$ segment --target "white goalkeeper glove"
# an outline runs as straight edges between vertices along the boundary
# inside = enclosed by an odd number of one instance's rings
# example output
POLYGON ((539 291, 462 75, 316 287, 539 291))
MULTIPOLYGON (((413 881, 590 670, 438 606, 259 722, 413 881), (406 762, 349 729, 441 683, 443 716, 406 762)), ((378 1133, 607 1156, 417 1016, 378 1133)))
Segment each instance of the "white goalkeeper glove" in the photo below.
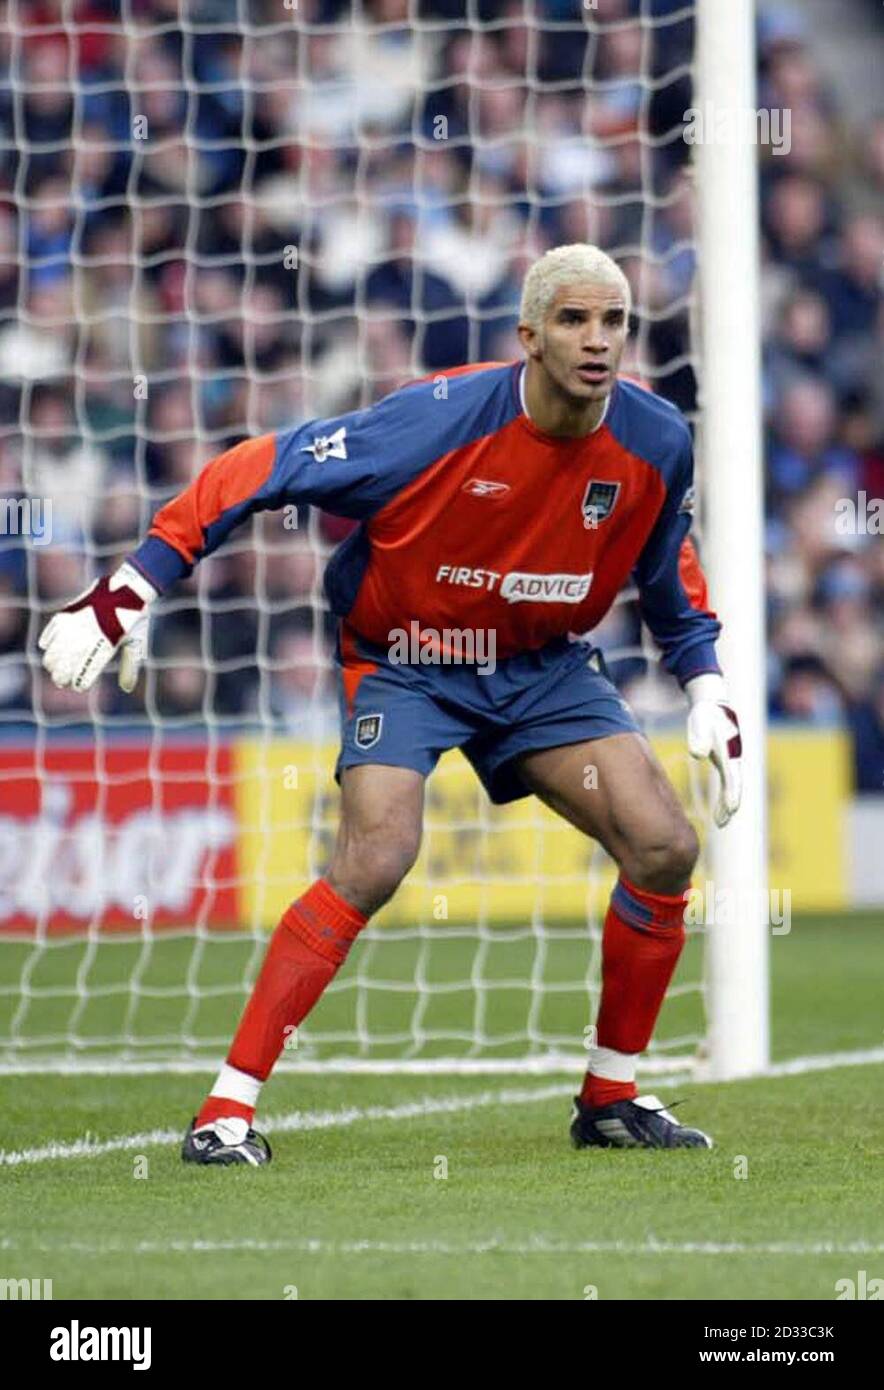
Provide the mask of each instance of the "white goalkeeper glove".
POLYGON ((43 665, 57 687, 86 692, 92 687, 115 653, 120 648, 119 686, 126 692, 134 690, 140 666, 147 656, 148 608, 158 595, 152 585, 130 564, 124 562, 112 576, 104 576, 77 598, 53 616, 39 638, 39 646, 44 652, 43 665))
POLYGON ((727 702, 727 692, 724 678, 716 673, 703 673, 686 682, 685 689, 691 704, 687 726, 688 751, 695 759, 709 759, 717 770, 720 778, 719 793, 714 813, 715 822, 720 827, 725 826, 740 805, 742 786, 741 768, 742 742, 737 716, 727 702))

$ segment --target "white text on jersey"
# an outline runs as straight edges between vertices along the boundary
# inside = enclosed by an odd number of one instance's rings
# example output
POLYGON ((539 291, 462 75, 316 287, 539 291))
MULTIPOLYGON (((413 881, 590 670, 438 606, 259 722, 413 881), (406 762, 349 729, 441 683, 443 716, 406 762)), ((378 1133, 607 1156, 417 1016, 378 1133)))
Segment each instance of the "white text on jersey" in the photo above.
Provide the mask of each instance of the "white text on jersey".
POLYGON ((554 574, 533 574, 521 572, 510 572, 504 578, 500 590, 501 596, 511 603, 524 602, 566 603, 575 604, 582 602, 587 597, 593 576, 592 572, 582 575, 562 573, 554 574))
POLYGON ((501 577, 500 573, 488 569, 442 565, 438 569, 436 575, 436 582, 473 588, 484 588, 491 593, 496 588, 497 582, 501 577))
POLYGON ((502 579, 499 589, 500 596, 511 603, 524 602, 536 602, 577 604, 585 599, 592 583, 593 573, 578 575, 566 573, 542 574, 511 572, 503 576, 498 572, 486 569, 462 566, 440 565, 435 576, 437 583, 480 589, 492 592, 498 587, 498 581, 502 579))

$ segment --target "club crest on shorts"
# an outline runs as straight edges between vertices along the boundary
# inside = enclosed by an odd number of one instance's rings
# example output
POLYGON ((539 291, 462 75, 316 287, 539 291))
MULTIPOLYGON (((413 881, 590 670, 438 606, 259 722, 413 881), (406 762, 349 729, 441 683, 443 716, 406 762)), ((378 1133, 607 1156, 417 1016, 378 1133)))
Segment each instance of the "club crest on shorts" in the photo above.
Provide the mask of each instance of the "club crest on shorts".
POLYGON ((371 748, 378 742, 381 735, 383 719, 383 713, 360 715, 356 721, 354 736, 354 741, 357 747, 363 750, 371 748))
POLYGON ((592 480, 588 484, 581 507, 585 528, 592 529, 612 513, 620 490, 620 483, 592 480))

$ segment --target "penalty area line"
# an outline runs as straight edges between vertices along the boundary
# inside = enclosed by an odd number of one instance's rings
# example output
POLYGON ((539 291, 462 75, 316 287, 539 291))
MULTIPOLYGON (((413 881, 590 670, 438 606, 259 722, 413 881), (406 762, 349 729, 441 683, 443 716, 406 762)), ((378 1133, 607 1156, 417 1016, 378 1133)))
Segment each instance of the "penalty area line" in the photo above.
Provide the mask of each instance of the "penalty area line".
MULTIPOLYGON (((400 1121, 437 1115, 462 1113, 498 1105, 526 1104, 573 1096, 576 1084, 572 1081, 533 1088, 507 1087, 497 1090, 445 1097, 428 1097, 391 1106, 345 1107, 337 1110, 296 1111, 261 1119, 261 1128, 270 1134, 341 1128, 363 1121, 400 1121)), ((171 1146, 182 1142, 182 1130, 155 1129, 150 1131, 104 1139, 88 1134, 71 1141, 53 1141, 38 1147, 0 1152, 0 1168, 82 1158, 99 1158, 115 1152, 137 1152, 145 1148, 171 1146)), ((794 1058, 771 1065, 759 1076, 774 1079, 858 1065, 874 1065, 884 1062, 884 1047, 794 1058)), ((687 1070, 678 1075, 649 1077, 649 1090, 708 1084, 716 1080, 687 1070)), ((739 1080, 761 1079, 757 1076, 739 1080)))
MULTIPOLYGON (((573 1096, 574 1084, 560 1084, 528 1089, 512 1087, 466 1095, 443 1097, 426 1097, 392 1106, 345 1107, 337 1110, 299 1111, 269 1116, 261 1121, 261 1130, 273 1134, 344 1128, 359 1122, 384 1121, 399 1121, 462 1113, 493 1106, 526 1104, 573 1096)), ((111 1153, 139 1151, 149 1147, 179 1145, 184 1137, 181 1130, 154 1129, 150 1131, 104 1139, 88 1134, 69 1142, 51 1142, 42 1146, 15 1151, 0 1151, 0 1167, 35 1164, 48 1161, 101 1157, 111 1153)))
POLYGON ((337 1241, 306 1237, 295 1239, 260 1239, 144 1241, 129 1242, 114 1241, 98 1242, 71 1241, 29 1243, 24 1247, 11 1238, 0 1239, 0 1251, 12 1252, 25 1247, 31 1253, 52 1254, 67 1253, 100 1257, 116 1255, 143 1256, 185 1254, 295 1253, 341 1257, 360 1254, 454 1256, 494 1254, 517 1256, 545 1255, 550 1256, 600 1254, 635 1256, 786 1256, 803 1258, 830 1255, 863 1257, 884 1254, 884 1243, 859 1241, 775 1242, 757 1243, 698 1241, 663 1241, 649 1237, 642 1241, 614 1240, 561 1241, 538 1235, 523 1241, 494 1238, 464 1242, 436 1240, 394 1241, 368 1240, 337 1241))

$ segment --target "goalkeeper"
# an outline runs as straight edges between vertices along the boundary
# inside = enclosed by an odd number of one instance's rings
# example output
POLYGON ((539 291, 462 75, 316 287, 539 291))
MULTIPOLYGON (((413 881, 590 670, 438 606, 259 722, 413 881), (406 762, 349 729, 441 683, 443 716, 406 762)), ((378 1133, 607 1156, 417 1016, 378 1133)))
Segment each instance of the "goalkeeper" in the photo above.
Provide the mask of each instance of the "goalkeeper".
POLYGON ((720 781, 715 821, 726 824, 740 800, 740 735, 714 651, 719 628, 689 534, 693 467, 690 431, 678 409, 617 375, 631 308, 629 284, 615 261, 589 244, 552 248, 530 268, 524 281, 518 331, 526 360, 462 367, 407 385, 370 408, 243 442, 209 462, 189 487, 157 512, 148 535, 129 560, 52 618, 40 639, 45 667, 59 687, 88 690, 119 649, 121 684, 131 690, 144 649, 148 607, 254 512, 309 503, 360 522, 327 566, 325 587, 339 626, 336 660, 341 714, 341 819, 329 867, 281 917, 218 1079, 184 1137, 183 1158, 200 1163, 264 1163, 270 1147, 252 1127, 257 1099, 289 1032, 304 1019, 343 963, 355 938, 408 873, 420 846, 425 780, 444 749, 460 747, 496 804, 533 794, 608 851, 620 869, 603 928, 601 997, 595 1039, 570 1132, 576 1146, 709 1147, 705 1133, 679 1124, 654 1096, 639 1096, 634 1078, 684 943, 684 900, 698 852, 697 837, 632 714, 579 634, 591 633, 630 578, 637 585, 642 615, 689 700, 688 743, 692 756, 712 759, 720 781), (452 640, 482 637, 495 662, 462 661, 452 640), (402 659, 401 632, 419 633, 419 660, 413 641, 402 659))

